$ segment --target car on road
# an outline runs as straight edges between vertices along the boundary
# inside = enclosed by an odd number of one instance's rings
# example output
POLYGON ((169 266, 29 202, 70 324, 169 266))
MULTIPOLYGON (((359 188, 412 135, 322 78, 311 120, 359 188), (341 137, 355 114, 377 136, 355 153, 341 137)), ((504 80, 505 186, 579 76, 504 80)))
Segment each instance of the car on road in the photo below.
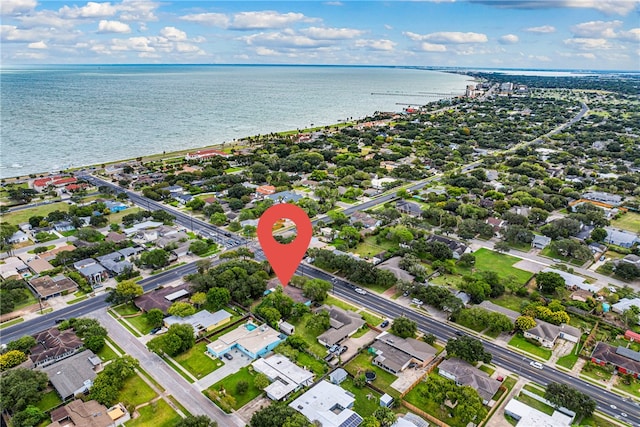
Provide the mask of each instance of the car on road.
POLYGON ((58 324, 62 323, 63 322, 67 320, 63 318, 57 318, 59 319, 55 319, 55 323, 58 324))
POLYGON ((228 360, 232 360, 233 358, 233 357, 230 353, 226 353, 222 356, 228 360))
POLYGON ((535 361, 531 361, 529 365, 538 369, 543 369, 543 365, 539 362, 535 361))
POLYGON ((625 418, 629 416, 625 413, 623 411, 620 415, 623 417, 625 417, 625 418))
POLYGON ((610 404, 610 408, 614 410, 618 409, 617 408, 617 406, 612 404, 611 406, 610 404))
POLYGON ((455 335, 460 336, 464 336, 464 333, 460 331, 455 331, 455 335))
POLYGON ((384 320, 380 325, 381 328, 385 328, 389 325, 389 321, 388 320, 384 320))
POLYGON ((355 292, 360 294, 362 295, 366 295, 367 293, 368 292, 361 288, 355 288, 355 292))

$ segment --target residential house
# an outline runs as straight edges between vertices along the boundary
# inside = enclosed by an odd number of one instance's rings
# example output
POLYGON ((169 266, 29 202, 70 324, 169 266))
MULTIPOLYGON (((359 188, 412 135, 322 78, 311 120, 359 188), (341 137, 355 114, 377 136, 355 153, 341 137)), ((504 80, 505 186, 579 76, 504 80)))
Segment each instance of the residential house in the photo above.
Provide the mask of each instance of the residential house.
POLYGON ((178 231, 170 233, 164 234, 160 237, 155 240, 155 245, 160 248, 164 248, 170 245, 177 244, 183 241, 187 241, 189 238, 188 234, 182 231, 178 231))
POLYGON ((488 374, 460 359, 454 357, 441 362, 438 366, 438 371, 439 375, 452 380, 459 386, 469 386, 475 389, 483 400, 484 405, 489 404, 499 388, 501 384, 498 380, 490 378, 488 374))
POLYGON ((636 307, 640 308, 640 298, 622 298, 616 303, 612 305, 612 311, 616 313, 621 314, 632 306, 636 306, 636 307))
POLYGON ((640 334, 632 331, 631 330, 627 330, 626 332, 625 330, 624 338, 628 340, 634 342, 632 341, 640 342, 640 334))
POLYGON ((429 427, 430 424, 425 420, 417 415, 410 412, 397 417, 395 423, 390 426, 392 427, 429 427))
POLYGON ((169 307, 175 302, 185 299, 191 294, 189 287, 190 287, 189 283, 184 283, 174 287, 166 287, 161 289, 157 289, 146 293, 138 297, 134 300, 134 304, 141 310, 147 312, 154 308, 158 308, 166 314, 169 307))
POLYGON ((264 197, 270 199, 277 203, 296 203, 304 197, 302 196, 290 191, 281 191, 283 192, 273 193, 264 197))
POLYGON ((182 205, 185 205, 195 198, 193 196, 189 194, 172 194, 173 199, 177 201, 182 205))
POLYGON ((112 231, 110 231, 107 235, 105 239, 106 242, 119 243, 120 243, 126 240, 127 238, 124 234, 112 231))
POLYGON ((555 273, 559 275, 564 279, 566 288, 571 290, 580 289, 592 292, 594 293, 599 291, 600 287, 592 285, 586 282, 586 279, 580 276, 575 275, 562 270, 547 267, 542 270, 544 272, 551 272, 555 273))
MULTIPOLYGON (((140 223, 135 224, 130 227, 123 230, 126 235, 129 236, 139 233, 145 230, 157 228, 163 224, 161 222, 149 221, 145 221, 140 223)), ((157 239, 157 234, 156 237, 157 239)))
POLYGON ((620 346, 616 347, 603 342, 598 342, 594 348, 591 355, 591 361, 601 366, 604 366, 608 364, 612 365, 620 373, 633 375, 636 379, 640 373, 640 352, 634 351, 625 347, 620 346))
POLYGON ((440 242, 446 245, 452 250, 454 259, 459 259, 463 254, 472 252, 469 248, 463 243, 447 237, 436 235, 431 235, 427 238, 427 242, 440 242))
POLYGON ((44 276, 34 278, 28 281, 29 285, 39 299, 47 299, 67 294, 75 291, 78 287, 77 283, 71 279, 63 275, 59 275, 54 277, 44 276))
POLYGON ((17 244, 26 242, 29 240, 28 236, 24 231, 20 230, 18 230, 10 236, 6 241, 10 244, 17 244))
POLYGON ((30 349, 29 357, 36 367, 44 367, 70 356, 74 354, 81 348, 83 344, 72 329, 61 331, 54 327, 50 329, 42 331, 34 335, 37 344, 30 349))
POLYGON ((102 282, 107 279, 108 279, 109 275, 106 269, 95 260, 91 258, 88 258, 74 263, 74 268, 91 284, 95 287, 101 286, 102 282))
POLYGON ((497 312, 503 314, 509 318, 513 323, 519 317, 521 316, 521 313, 506 308, 498 305, 488 300, 483 300, 478 306, 492 312, 497 312))
POLYGON ((348 378, 348 374, 343 368, 339 368, 330 373, 329 377, 329 381, 334 384, 341 384, 344 380, 348 378))
POLYGON ((276 187, 271 185, 263 185, 256 188, 256 193, 260 196, 266 196, 271 195, 275 193, 276 187))
POLYGON ((51 383, 63 401, 70 399, 78 395, 87 393, 93 384, 93 380, 96 378, 97 370, 101 369, 102 363, 101 359, 94 354, 91 350, 86 350, 40 369, 47 374, 51 383))
POLYGON ((121 202, 108 201, 104 201, 105 205, 107 209, 109 209, 111 213, 116 213, 127 209, 128 207, 127 205, 121 202))
POLYGON ((409 215, 415 217, 420 217, 422 213, 422 210, 419 204, 412 202, 404 200, 399 200, 396 204, 396 208, 400 213, 409 215))
POLYGON ((212 356, 220 358, 225 354, 235 349, 240 351, 249 357, 253 359, 263 356, 273 349, 287 337, 265 324, 258 326, 251 322, 248 322, 221 336, 215 341, 207 345, 207 350, 212 356))
POLYGON ((533 339, 541 343, 542 347, 552 348, 558 338, 567 340, 574 343, 579 341, 582 334, 582 331, 578 328, 566 324, 556 325, 537 319, 535 327, 524 332, 524 337, 533 339))
POLYGON ((350 219, 350 223, 353 224, 358 222, 362 223, 365 229, 371 231, 376 229, 381 224, 381 220, 378 220, 365 213, 360 211, 356 211, 351 215, 350 219))
POLYGON ((345 310, 339 307, 331 306, 324 306, 318 310, 325 310, 329 312, 330 320, 330 328, 318 336, 318 341, 327 347, 334 345, 354 334, 359 328, 363 326, 365 322, 360 315, 354 312, 345 310))
POLYGON ((619 206, 622 202, 622 197, 618 195, 613 194, 604 192, 587 192, 582 194, 582 198, 585 199, 603 203, 608 204, 614 206, 619 206))
POLYGON ((228 312, 222 309, 214 313, 212 313, 207 310, 202 310, 192 315, 183 317, 171 316, 164 319, 164 324, 167 328, 174 324, 188 324, 193 327, 195 335, 198 336, 199 334, 209 332, 221 326, 230 322, 232 315, 228 312))
POLYGON ((636 244, 640 244, 640 239, 637 234, 632 233, 628 231, 612 228, 614 227, 605 227, 608 236, 604 239, 604 243, 616 245, 625 248, 630 248, 636 244))
POLYGON ((622 258, 620 262, 627 263, 635 266, 640 268, 640 256, 633 254, 629 254, 622 258))
POLYGON ((108 260, 101 263, 104 268, 112 275, 117 276, 127 271, 131 271, 133 268, 133 264, 127 260, 117 261, 112 260, 108 260))
POLYGON ((48 427, 112 427, 123 424, 126 420, 130 419, 128 413, 125 417, 122 410, 118 413, 119 417, 115 419, 110 416, 110 411, 103 405, 94 400, 90 400, 86 402, 77 399, 64 406, 51 411, 50 415, 52 422, 48 427))
POLYGON ((376 354, 373 363, 383 369, 396 375, 407 368, 412 363, 418 366, 424 367, 435 358, 437 351, 434 347, 424 342, 411 338, 402 338, 391 334, 385 331, 376 337, 376 340, 370 345, 370 350, 376 354))
POLYGON ((102 264, 107 261, 120 261, 123 259, 123 255, 120 253, 116 251, 108 254, 96 257, 96 260, 101 264, 102 264))
POLYGON ((144 251, 144 248, 139 246, 134 246, 130 247, 126 247, 117 251, 126 259, 130 260, 131 258, 132 257, 137 255, 144 251))
POLYGON ((363 418, 351 409, 354 405, 355 399, 354 395, 337 385, 324 381, 320 382, 288 405, 301 413, 313 423, 317 423, 323 427, 357 427, 363 422, 363 418))
POLYGON ((516 426, 523 427, 569 427, 572 425, 573 417, 556 410, 553 411, 551 415, 534 408, 522 402, 512 398, 505 407, 504 410, 505 415, 508 415, 517 421, 516 426))
POLYGON ((499 218, 491 217, 484 221, 488 224, 492 226, 495 235, 499 237, 503 228, 507 225, 506 221, 499 218))
POLYGON ((535 249, 543 249, 551 243, 552 239, 549 237, 541 235, 534 235, 534 237, 531 243, 531 247, 535 249))
POLYGON ((374 189, 379 190, 383 190, 387 187, 386 186, 391 184, 397 181, 398 180, 394 178, 385 177, 381 178, 373 178, 371 181, 371 187, 374 189))
POLYGON ((217 157, 229 158, 231 155, 220 150, 214 149, 208 149, 206 150, 199 150, 195 152, 189 152, 185 157, 186 160, 198 160, 200 161, 217 157))
POLYGON ((34 274, 38 274, 55 269, 47 260, 37 257, 26 260, 26 264, 31 270, 34 274))
POLYGON ((398 256, 387 259, 383 262, 377 264, 376 268, 389 271, 394 274, 397 279, 409 282, 413 282, 415 277, 411 274, 404 270, 400 268, 399 264, 402 258, 398 256))
POLYGON ((7 279, 11 277, 17 276, 21 276, 21 277, 29 272, 29 267, 21 260, 17 257, 10 257, 3 259, 4 263, 0 265, 0 275, 3 279, 7 279))
POLYGON ((67 232, 75 230, 76 228, 70 221, 66 221, 62 220, 64 221, 58 221, 53 223, 53 224, 55 231, 60 232, 67 232))
POLYGON ((313 384, 314 373, 298 366, 286 357, 278 354, 275 354, 267 358, 259 358, 252 363, 254 370, 267 376, 271 384, 263 390, 271 400, 278 401, 285 399, 291 393, 313 384))

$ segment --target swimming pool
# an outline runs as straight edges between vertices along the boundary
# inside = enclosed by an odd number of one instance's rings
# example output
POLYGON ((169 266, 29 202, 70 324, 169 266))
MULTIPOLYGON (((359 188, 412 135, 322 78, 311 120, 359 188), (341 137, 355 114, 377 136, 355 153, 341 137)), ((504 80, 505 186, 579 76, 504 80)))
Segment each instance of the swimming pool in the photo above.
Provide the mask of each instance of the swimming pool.
POLYGON ((244 325, 247 330, 250 331, 251 331, 257 328, 257 326, 251 323, 248 323, 244 325))

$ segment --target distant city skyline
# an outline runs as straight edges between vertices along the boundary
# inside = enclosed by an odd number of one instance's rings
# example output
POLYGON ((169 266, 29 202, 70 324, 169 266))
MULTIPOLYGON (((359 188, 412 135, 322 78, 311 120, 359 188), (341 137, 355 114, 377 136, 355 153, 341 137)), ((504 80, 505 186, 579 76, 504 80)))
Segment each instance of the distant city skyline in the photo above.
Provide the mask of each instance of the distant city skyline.
POLYGON ((2 23, 0 27, 2 64, 136 64, 141 63, 390 65, 458 67, 618 70, 640 71, 640 0, 502 0, 365 1, 289 2, 255 1, 197 2, 175 1, 127 0, 120 2, 62 2, 27 0, 1 0, 2 23))

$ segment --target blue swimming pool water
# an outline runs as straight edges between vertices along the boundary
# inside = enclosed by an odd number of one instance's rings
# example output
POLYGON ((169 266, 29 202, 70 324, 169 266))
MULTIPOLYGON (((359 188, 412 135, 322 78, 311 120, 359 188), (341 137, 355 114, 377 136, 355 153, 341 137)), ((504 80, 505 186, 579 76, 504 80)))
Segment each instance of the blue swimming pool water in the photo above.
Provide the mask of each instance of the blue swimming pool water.
POLYGON ((257 328, 257 326, 253 324, 248 323, 250 324, 245 324, 245 328, 250 331, 251 331, 257 328))

